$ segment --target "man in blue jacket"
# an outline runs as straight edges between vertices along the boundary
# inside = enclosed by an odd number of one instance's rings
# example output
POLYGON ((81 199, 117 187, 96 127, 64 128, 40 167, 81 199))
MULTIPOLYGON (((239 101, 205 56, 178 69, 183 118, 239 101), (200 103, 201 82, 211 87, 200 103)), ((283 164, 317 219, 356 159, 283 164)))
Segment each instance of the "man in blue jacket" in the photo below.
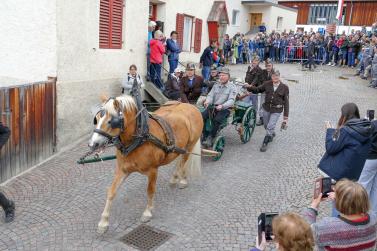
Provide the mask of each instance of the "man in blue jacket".
POLYGON ((213 51, 214 49, 217 45, 217 41, 215 40, 211 40, 210 46, 207 47, 204 51, 200 58, 200 65, 202 68, 202 75, 205 81, 209 80, 210 75, 211 67, 214 63, 213 56, 213 51))
POLYGON ((179 59, 179 53, 181 52, 181 48, 180 48, 178 43, 177 40, 178 33, 176 31, 172 31, 170 35, 171 38, 166 40, 166 45, 168 57, 169 67, 169 76, 175 72, 173 71, 177 68, 179 59))
MULTIPOLYGON (((13 221, 14 217, 15 205, 13 201, 7 199, 5 195, 4 194, 0 192, 0 206, 4 209, 5 213, 5 222, 8 222, 6 223, 13 221)), ((5 144, 9 137, 10 133, 10 132, 9 128, 5 126, 0 122, 0 151, 2 147, 5 144)))

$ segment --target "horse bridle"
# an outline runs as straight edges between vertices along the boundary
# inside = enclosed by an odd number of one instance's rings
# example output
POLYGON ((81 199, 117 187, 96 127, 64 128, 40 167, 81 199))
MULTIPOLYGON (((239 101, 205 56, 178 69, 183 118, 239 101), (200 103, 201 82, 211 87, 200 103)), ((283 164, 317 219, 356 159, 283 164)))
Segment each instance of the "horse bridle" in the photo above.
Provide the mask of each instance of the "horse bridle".
MULTIPOLYGON (((121 133, 125 130, 124 123, 124 117, 122 112, 120 111, 119 110, 116 116, 112 115, 110 121, 107 123, 109 123, 111 128, 114 129, 120 129, 120 133, 121 133)), ((119 135, 113 136, 102 130, 97 128, 93 130, 95 131, 94 132, 99 134, 105 137, 110 141, 111 141, 115 140, 113 139, 120 136, 119 135)), ((106 111, 104 109, 100 109, 102 110, 98 111, 93 121, 94 125, 97 125, 98 121, 97 120, 97 116, 99 113, 102 118, 104 116, 106 111)), ((111 99, 112 98, 110 98, 106 103, 111 99)))

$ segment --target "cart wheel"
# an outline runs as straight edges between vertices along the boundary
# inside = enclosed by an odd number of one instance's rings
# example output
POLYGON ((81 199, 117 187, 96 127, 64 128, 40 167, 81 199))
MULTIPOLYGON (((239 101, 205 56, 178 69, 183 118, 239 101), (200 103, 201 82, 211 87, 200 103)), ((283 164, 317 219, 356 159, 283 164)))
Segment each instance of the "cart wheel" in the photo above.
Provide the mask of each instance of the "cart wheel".
POLYGON ((219 154, 211 159, 214 161, 216 161, 220 159, 223 153, 225 145, 225 138, 222 136, 217 136, 213 145, 213 150, 220 153, 219 154))
POLYGON ((246 143, 249 142, 252 135, 254 131, 256 123, 256 112, 253 107, 249 107, 246 111, 242 119, 242 123, 241 126, 242 128, 240 136, 241 140, 242 143, 246 143))

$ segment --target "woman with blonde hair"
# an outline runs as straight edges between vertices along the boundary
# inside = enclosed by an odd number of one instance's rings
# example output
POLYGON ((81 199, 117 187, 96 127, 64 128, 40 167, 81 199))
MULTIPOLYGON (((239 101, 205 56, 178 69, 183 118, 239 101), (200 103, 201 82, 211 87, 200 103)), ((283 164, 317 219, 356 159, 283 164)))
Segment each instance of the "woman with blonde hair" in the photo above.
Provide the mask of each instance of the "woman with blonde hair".
POLYGON ((358 183, 345 179, 336 183, 335 192, 329 193, 329 198, 335 201, 335 206, 339 214, 337 217, 325 217, 317 222, 319 205, 322 200, 322 194, 315 198, 309 207, 302 214, 311 225, 313 230, 315 243, 319 251, 331 250, 342 251, 350 250, 367 251, 376 250, 377 228, 376 216, 367 214, 370 208, 369 204, 368 195, 365 189, 358 183))
MULTIPOLYGON (((274 240, 276 246, 276 250, 281 251, 312 251, 314 247, 314 241, 312 231, 310 225, 299 215, 295 213, 285 213, 285 214, 275 217, 272 222, 272 225, 274 240)), ((250 251, 261 251, 265 250, 266 246, 266 241, 264 232, 263 231, 261 243, 255 248, 250 251)), ((259 242, 257 239, 257 244, 259 242)))

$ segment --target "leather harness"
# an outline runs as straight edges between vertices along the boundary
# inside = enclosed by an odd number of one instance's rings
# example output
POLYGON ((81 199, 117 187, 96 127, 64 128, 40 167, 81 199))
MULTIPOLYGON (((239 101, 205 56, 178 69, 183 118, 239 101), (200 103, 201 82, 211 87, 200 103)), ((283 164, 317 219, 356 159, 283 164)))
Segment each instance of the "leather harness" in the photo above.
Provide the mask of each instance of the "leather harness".
MULTIPOLYGON (((157 115, 153 115, 148 113, 141 101, 140 91, 138 86, 137 81, 135 81, 132 88, 132 92, 131 92, 134 97, 137 107, 138 111, 136 115, 136 135, 133 136, 133 142, 129 145, 125 145, 121 140, 120 135, 114 137, 98 129, 93 130, 96 132, 108 138, 121 153, 126 156, 138 147, 146 142, 150 142, 152 143, 161 149, 167 154, 171 153, 186 154, 187 150, 180 148, 175 145, 175 137, 172 129, 170 125, 161 117, 157 115), (166 144, 149 132, 149 126, 148 122, 151 118, 158 123, 162 129, 165 135, 166 144)), ((121 132, 124 129, 122 124, 121 132)), ((123 116, 122 114, 118 114, 118 116, 123 116)))

